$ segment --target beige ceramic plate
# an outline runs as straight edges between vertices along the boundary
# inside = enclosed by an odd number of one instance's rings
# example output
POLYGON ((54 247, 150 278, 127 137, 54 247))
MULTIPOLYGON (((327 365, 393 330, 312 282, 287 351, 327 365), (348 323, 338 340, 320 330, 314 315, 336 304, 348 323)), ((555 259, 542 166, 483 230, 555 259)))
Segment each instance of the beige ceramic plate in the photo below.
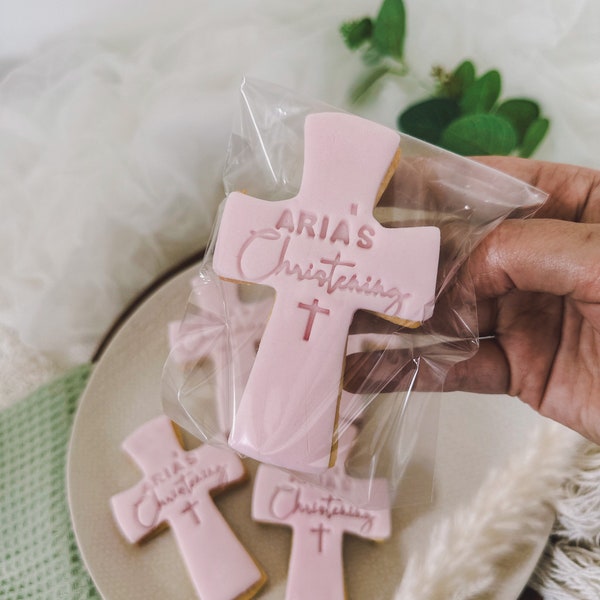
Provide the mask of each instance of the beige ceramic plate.
MULTIPOLYGON (((81 553, 98 589, 106 600, 192 599, 196 598, 170 532, 166 531, 142 546, 131 546, 123 540, 114 525, 109 508, 109 497, 138 481, 140 474, 119 449, 122 440, 142 423, 161 412, 160 387, 161 372, 167 353, 167 322, 182 317, 195 267, 172 278, 141 305, 123 324, 97 363, 81 401, 74 425, 68 459, 68 495, 74 529, 81 553)), ((429 505, 405 506, 394 511, 392 540, 383 544, 375 544, 349 537, 345 539, 344 556, 349 596, 355 600, 385 600, 392 597, 407 559, 413 552, 425 546, 435 523, 472 498, 492 467, 500 466, 527 440, 538 419, 535 413, 515 399, 454 394, 444 398, 441 408, 436 488, 433 502, 429 505)), ((267 599, 283 599, 291 533, 285 528, 254 523, 250 519, 251 483, 216 498, 219 507, 241 540, 268 573, 270 582, 259 597, 267 599)), ((495 599, 515 600, 526 583, 545 542, 542 537, 537 547, 528 556, 519 556, 495 599)), ((257 465, 248 460, 251 481, 257 465)))

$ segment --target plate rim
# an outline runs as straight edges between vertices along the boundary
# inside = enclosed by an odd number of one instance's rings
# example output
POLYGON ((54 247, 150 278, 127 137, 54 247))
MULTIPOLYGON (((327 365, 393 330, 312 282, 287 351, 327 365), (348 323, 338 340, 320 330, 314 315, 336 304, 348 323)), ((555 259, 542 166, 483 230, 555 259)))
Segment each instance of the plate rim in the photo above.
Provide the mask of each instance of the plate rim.
MULTIPOLYGON (((97 577, 94 566, 90 563, 89 556, 84 547, 80 529, 77 523, 78 517, 74 514, 73 455, 73 448, 85 401, 96 380, 102 374, 97 367, 104 357, 108 355, 112 346, 126 327, 132 317, 148 303, 157 294, 177 278, 186 274, 190 275, 201 266, 203 259, 194 256, 195 260, 189 260, 166 273, 154 282, 138 297, 127 308, 111 328, 101 343, 89 378, 79 400, 76 412, 74 416, 67 450, 66 473, 67 500, 71 525, 81 558, 99 594, 104 598, 106 597, 101 590, 101 585, 97 577)), ((528 561, 534 567, 542 553, 547 537, 545 537, 542 544, 540 539, 540 551, 528 561)), ((548 533, 549 535, 553 521, 549 521, 548 533)), ((523 582, 523 590, 528 582, 523 582)), ((396 587, 400 581, 396 581, 396 587)), ((529 575, 532 570, 528 569, 529 575)))

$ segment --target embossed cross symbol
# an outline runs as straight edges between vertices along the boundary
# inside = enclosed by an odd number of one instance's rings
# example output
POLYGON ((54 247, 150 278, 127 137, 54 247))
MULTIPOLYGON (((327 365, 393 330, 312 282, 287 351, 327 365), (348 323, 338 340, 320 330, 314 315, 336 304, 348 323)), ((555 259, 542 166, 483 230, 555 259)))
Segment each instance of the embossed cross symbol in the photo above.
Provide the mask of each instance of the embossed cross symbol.
POLYGON ((116 523, 128 541, 132 543, 139 542, 154 532, 163 524, 168 523, 175 535, 181 554, 198 595, 203 600, 232 600, 247 592, 249 598, 264 584, 264 575, 240 543, 212 501, 211 495, 246 478, 245 470, 240 460, 233 452, 205 445, 190 451, 184 451, 179 444, 170 420, 164 416, 159 416, 145 424, 126 439, 122 447, 144 473, 143 479, 131 488, 112 497, 111 506, 116 523))
POLYGON ((309 340, 313 325, 316 314, 319 313, 326 315, 329 315, 330 313, 329 309, 324 308, 320 307, 317 299, 314 299, 311 305, 299 302, 298 307, 309 311, 309 315, 303 338, 303 340, 307 341, 309 340))
POLYGON ((288 572, 286 600, 300 600, 322 598, 329 600, 345 600, 345 596, 342 556, 342 545, 344 532, 368 539, 381 540, 390 536, 391 523, 387 482, 381 478, 370 481, 354 479, 347 475, 344 469, 344 461, 355 434, 355 430, 352 426, 344 432, 340 441, 339 457, 335 467, 319 477, 328 483, 328 489, 299 480, 289 473, 272 466, 264 465, 259 466, 253 492, 252 515, 255 520, 273 524, 286 525, 293 529, 293 540, 288 572), (365 497, 367 487, 371 500, 367 506, 356 506, 345 497, 365 497))
POLYGON ((305 123, 304 169, 300 191, 291 199, 269 203, 234 191, 226 200, 216 242, 213 267, 221 278, 269 285, 276 290, 275 303, 235 417, 228 443, 235 449, 264 462, 306 472, 321 472, 330 466, 335 454, 332 450, 346 338, 353 315, 359 309, 375 312, 386 318, 412 326, 432 316, 440 239, 437 227, 384 228, 374 217, 373 211, 397 161, 399 138, 396 132, 361 118, 341 113, 319 113, 308 116, 305 123))

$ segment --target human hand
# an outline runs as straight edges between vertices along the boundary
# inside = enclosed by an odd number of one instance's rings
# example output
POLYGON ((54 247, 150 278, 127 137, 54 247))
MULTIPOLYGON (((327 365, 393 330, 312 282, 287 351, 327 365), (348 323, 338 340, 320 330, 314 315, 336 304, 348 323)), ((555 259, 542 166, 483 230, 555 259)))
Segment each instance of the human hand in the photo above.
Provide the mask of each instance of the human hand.
MULTIPOLYGON (((549 198, 532 220, 508 219, 487 236, 469 258, 468 267, 475 286, 481 342, 478 351, 472 358, 456 364, 448 372, 444 389, 488 393, 506 393, 518 397, 543 415, 562 423, 600 444, 600 172, 584 168, 509 157, 478 158, 483 163, 508 173, 549 193, 549 198)), ((346 371, 354 382, 369 379, 394 383, 394 377, 398 377, 393 358, 382 361, 374 353, 373 360, 349 356, 346 371)))

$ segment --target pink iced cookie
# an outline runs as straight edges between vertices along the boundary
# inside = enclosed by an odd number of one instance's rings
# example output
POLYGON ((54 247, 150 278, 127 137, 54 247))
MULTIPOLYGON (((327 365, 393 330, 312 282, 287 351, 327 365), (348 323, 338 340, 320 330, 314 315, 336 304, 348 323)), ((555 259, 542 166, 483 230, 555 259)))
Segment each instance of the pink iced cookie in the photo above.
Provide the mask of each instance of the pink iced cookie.
POLYGON ((222 278, 268 285, 276 289, 276 300, 236 415, 228 443, 238 451, 262 461, 300 471, 321 472, 330 466, 334 455, 332 447, 348 329, 354 313, 360 309, 371 311, 397 322, 413 326, 432 316, 440 239, 439 231, 436 227, 385 228, 373 218, 373 209, 396 165, 400 137, 396 132, 355 116, 338 113, 321 113, 308 116, 305 125, 304 169, 301 188, 296 197, 278 202, 265 201, 234 192, 226 199, 214 252, 213 268, 222 278))
POLYGON ((231 426, 233 400, 236 395, 240 395, 247 381, 256 354, 256 350, 259 343, 272 306, 272 298, 253 302, 244 302, 239 297, 237 285, 229 282, 206 282, 196 277, 192 282, 191 308, 184 321, 170 322, 168 330, 171 355, 175 361, 181 364, 193 364, 206 358, 214 363, 215 393, 219 431, 228 432, 231 426), (234 375, 233 389, 231 385, 230 373, 234 375))
POLYGON ((342 437, 336 466, 320 476, 326 488, 301 481, 289 473, 271 466, 261 465, 257 472, 254 488, 252 506, 252 515, 255 520, 273 524, 286 525, 293 529, 292 549, 289 563, 286 600, 342 600, 346 599, 342 560, 342 543, 344 534, 348 533, 372 540, 382 540, 388 538, 391 532, 391 519, 387 481, 381 479, 359 480, 349 477, 344 471, 344 460, 355 434, 355 429, 351 426, 342 437), (370 486, 370 506, 356 506, 345 498, 354 495, 365 495, 357 488, 370 486))
POLYGON ((180 445, 170 420, 165 416, 160 416, 143 425, 125 440, 122 448, 133 459, 143 472, 144 478, 133 487, 112 497, 110 504, 116 523, 127 540, 132 543, 141 541, 167 523, 174 532, 182 556, 199 597, 203 600, 227 600, 252 598, 267 579, 237 539, 212 501, 211 495, 246 478, 245 469, 235 453, 205 445, 190 451, 184 451, 180 445))

